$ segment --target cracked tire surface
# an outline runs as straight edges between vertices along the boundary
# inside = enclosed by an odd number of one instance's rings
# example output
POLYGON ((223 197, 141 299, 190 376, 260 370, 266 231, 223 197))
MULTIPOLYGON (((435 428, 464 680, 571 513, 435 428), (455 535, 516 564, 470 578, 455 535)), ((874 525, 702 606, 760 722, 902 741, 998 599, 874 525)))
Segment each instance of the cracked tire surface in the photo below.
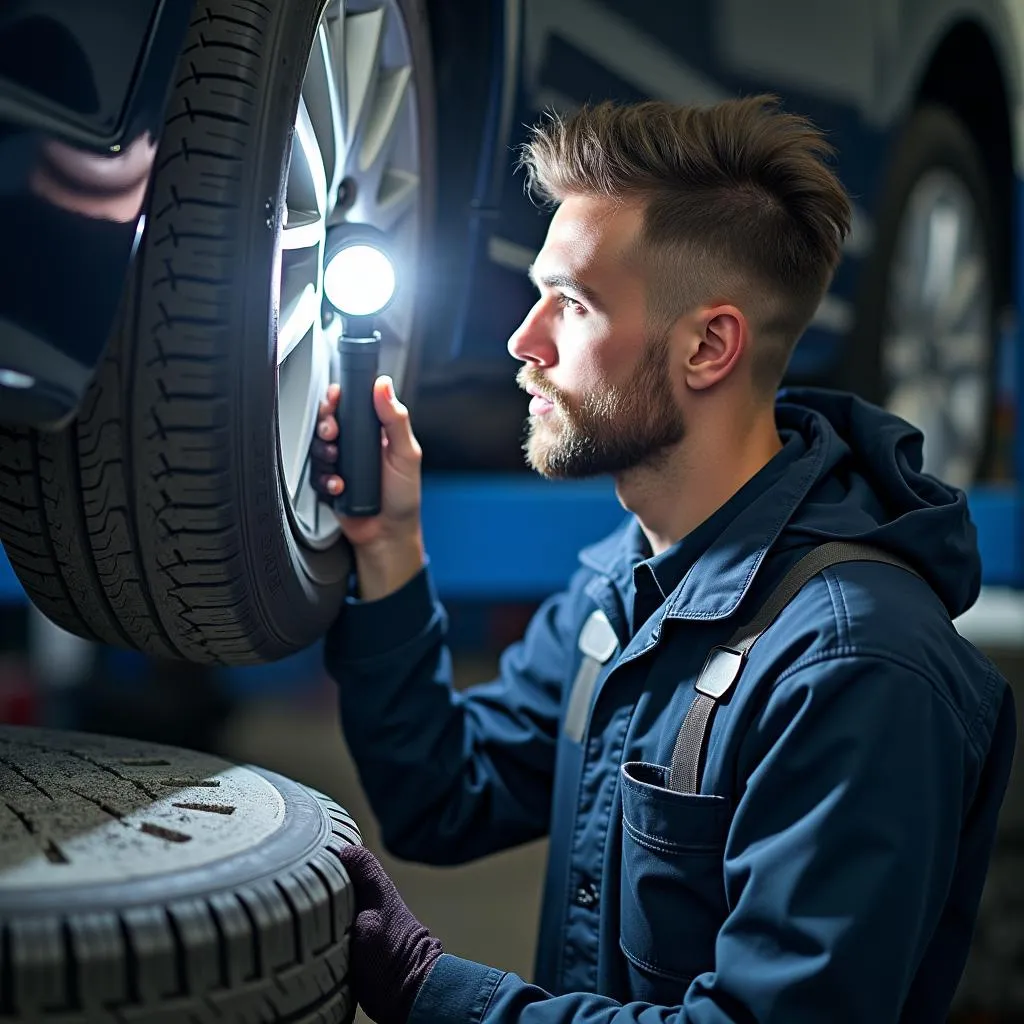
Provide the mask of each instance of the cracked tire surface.
MULTIPOLYGON (((122 303, 119 325, 75 423, 54 434, 0 425, 0 539, 23 586, 43 613, 73 634, 157 656, 214 664, 250 664, 278 660, 322 637, 341 606, 351 564, 344 544, 316 552, 299 543, 288 519, 279 471, 272 288, 291 133, 306 61, 325 0, 199 0, 180 61, 157 158, 146 230, 122 303)), ((430 103, 428 37, 420 0, 402 4, 413 47, 421 106, 430 103)))
POLYGON ((349 815, 327 797, 274 774, 171 747, 80 734, 0 727, 0 1021, 55 1024, 173 1024, 346 1024, 355 1014, 347 982, 348 934, 354 911, 350 882, 336 855, 343 845, 361 841, 349 815), (245 843, 249 815, 254 823, 252 841, 245 843))

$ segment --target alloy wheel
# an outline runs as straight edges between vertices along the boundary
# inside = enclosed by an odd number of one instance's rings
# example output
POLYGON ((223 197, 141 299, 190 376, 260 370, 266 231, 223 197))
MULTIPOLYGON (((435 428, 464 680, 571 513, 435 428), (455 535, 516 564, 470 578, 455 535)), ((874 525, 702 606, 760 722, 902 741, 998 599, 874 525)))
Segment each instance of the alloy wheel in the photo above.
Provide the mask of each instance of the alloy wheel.
POLYGON ((925 437, 924 452, 925 469, 956 486, 967 487, 977 475, 984 452, 991 404, 992 314, 993 270, 979 213, 972 195, 958 175, 938 167, 923 175, 909 194, 899 232, 890 277, 886 328, 882 346, 882 366, 887 408, 922 429, 925 437))
POLYGON ((400 389, 408 358, 413 328, 415 259, 421 231, 420 127, 410 39, 397 0, 331 0, 324 10, 314 38, 296 114, 281 229, 277 339, 279 444, 282 485, 297 534, 308 547, 322 549, 334 544, 340 534, 336 517, 317 497, 309 477, 309 450, 319 406, 329 384, 340 323, 324 305, 323 262, 329 232, 343 224, 369 225, 384 232, 399 271, 399 291, 377 324, 382 336, 381 372, 391 374, 400 389))

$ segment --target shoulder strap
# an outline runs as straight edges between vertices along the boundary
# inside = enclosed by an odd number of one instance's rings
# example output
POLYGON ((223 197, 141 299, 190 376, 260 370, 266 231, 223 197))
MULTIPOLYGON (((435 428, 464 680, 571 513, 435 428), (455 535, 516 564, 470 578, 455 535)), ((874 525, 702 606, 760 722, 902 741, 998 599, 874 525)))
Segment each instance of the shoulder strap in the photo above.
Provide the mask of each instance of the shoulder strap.
POLYGON ((739 677, 751 648, 810 579, 830 566, 850 561, 871 561, 892 565, 920 576, 911 566, 900 558, 868 545, 837 541, 824 544, 807 554, 790 569, 749 623, 737 630, 726 645, 713 648, 696 682, 696 695, 681 726, 674 746, 669 777, 669 789, 695 795, 699 790, 704 754, 712 716, 716 706, 729 692, 739 677))

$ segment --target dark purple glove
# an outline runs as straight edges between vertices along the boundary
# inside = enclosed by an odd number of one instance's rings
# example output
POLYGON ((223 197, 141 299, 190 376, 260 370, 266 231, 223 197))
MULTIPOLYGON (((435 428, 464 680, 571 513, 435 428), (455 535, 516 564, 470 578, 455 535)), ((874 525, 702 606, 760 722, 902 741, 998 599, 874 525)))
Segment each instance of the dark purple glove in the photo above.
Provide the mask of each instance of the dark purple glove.
POLYGON ((350 984, 353 994, 365 1013, 378 1024, 406 1024, 419 989, 443 950, 440 942, 411 913, 376 857, 363 846, 344 847, 339 856, 354 886, 356 915, 351 934, 350 965, 350 984))

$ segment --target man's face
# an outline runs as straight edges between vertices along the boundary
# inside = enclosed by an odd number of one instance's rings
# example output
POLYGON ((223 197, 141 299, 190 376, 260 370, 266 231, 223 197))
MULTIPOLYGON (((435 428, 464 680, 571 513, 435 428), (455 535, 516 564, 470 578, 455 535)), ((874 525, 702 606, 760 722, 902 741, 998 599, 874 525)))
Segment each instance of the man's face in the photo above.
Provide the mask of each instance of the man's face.
POLYGON ((541 297, 508 343, 509 353, 524 362, 516 381, 532 396, 525 448, 530 465, 542 475, 554 478, 575 478, 617 473, 652 462, 683 437, 683 421, 671 384, 669 343, 666 337, 649 337, 646 320, 647 286, 640 272, 625 259, 643 224, 640 206, 587 197, 569 197, 559 206, 531 273, 541 297))

